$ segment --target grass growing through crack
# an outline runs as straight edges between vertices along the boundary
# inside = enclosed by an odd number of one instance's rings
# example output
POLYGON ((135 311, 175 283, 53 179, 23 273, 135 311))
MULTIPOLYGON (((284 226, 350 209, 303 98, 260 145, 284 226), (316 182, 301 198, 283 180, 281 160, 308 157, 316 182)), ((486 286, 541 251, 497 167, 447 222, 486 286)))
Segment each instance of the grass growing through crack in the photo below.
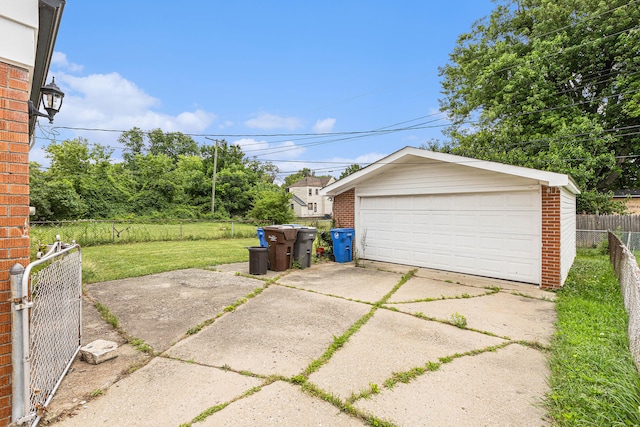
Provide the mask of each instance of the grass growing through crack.
POLYGON ((245 303, 250 299, 262 293, 265 288, 260 286, 259 288, 255 288, 252 292, 241 298, 237 300, 232 304, 224 308, 222 313, 219 313, 213 318, 208 319, 193 327, 187 330, 186 335, 193 335, 201 331, 205 327, 210 325, 214 323, 217 318, 221 317, 224 313, 229 312, 233 312, 239 306, 245 303))
POLYGON ((595 251, 580 251, 563 288, 557 293, 556 306, 557 315, 556 332, 552 340, 550 361, 551 375, 550 379, 551 391, 547 398, 547 406, 557 425, 566 426, 599 425, 615 426, 640 425, 640 379, 628 348, 627 329, 628 322, 618 282, 606 256, 602 256, 595 251))
POLYGON ((119 326, 119 322, 116 316, 110 311, 108 307, 96 301, 95 306, 98 311, 103 319, 109 324, 117 330, 119 326))

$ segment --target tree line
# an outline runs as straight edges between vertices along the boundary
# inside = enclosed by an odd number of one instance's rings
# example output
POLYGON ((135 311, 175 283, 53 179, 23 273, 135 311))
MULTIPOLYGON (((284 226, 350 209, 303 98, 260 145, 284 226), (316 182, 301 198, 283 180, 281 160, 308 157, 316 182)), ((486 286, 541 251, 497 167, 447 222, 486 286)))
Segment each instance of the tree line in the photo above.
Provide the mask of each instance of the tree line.
POLYGON ((123 147, 122 160, 113 158, 114 149, 91 143, 82 137, 60 142, 53 141, 44 149, 51 165, 46 169, 32 161, 30 169, 31 205, 36 208, 35 220, 90 219, 105 219, 143 217, 148 218, 211 218, 222 219, 251 216, 257 219, 286 222, 293 218, 289 205, 290 195, 274 182, 279 169, 274 164, 247 157, 239 146, 218 141, 215 201, 215 213, 211 212, 215 143, 200 145, 190 137, 179 132, 167 132, 157 129, 147 132, 134 128, 121 134, 117 142, 123 147))
POLYGON ((496 6, 489 17, 476 22, 470 31, 460 36, 447 64, 440 69, 443 95, 440 108, 453 121, 446 131, 449 141, 432 141, 425 147, 470 157, 568 174, 574 178, 582 193, 578 198, 578 212, 607 213, 623 210, 621 205, 611 202, 611 190, 637 189, 640 184, 640 30, 640 8, 637 1, 619 0, 496 0, 496 6))

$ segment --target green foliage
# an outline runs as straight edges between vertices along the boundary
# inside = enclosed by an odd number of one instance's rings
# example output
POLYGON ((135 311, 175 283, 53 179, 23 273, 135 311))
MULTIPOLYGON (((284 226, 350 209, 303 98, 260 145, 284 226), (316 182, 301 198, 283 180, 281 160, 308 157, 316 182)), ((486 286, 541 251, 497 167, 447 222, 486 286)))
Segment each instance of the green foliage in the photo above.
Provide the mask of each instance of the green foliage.
POLYGON ((552 341, 550 361, 551 375, 550 380, 551 392, 547 399, 550 414, 558 425, 567 426, 598 425, 617 426, 640 425, 640 377, 636 370, 628 347, 627 330, 628 322, 619 286, 607 256, 598 255, 595 249, 578 256, 564 286, 557 294, 556 307, 557 314, 556 333, 552 341))
POLYGON ((440 107, 452 118, 453 124, 446 130, 451 141, 440 150, 471 157, 569 174, 586 194, 579 196, 580 211, 607 213, 619 209, 596 193, 621 188, 635 188, 638 184, 638 162, 625 156, 637 154, 640 148, 640 134, 635 130, 640 112, 640 75, 636 71, 640 62, 636 47, 640 44, 640 32, 633 30, 640 20, 640 8, 624 0, 601 1, 593 0, 500 0, 490 17, 476 22, 469 33, 460 36, 447 65, 441 68, 444 95, 440 107))
POLYGON ((358 164, 352 164, 343 171, 339 178, 340 179, 342 179, 356 172, 363 168, 358 164))
POLYGON ((293 222, 295 219, 295 215, 293 211, 290 207, 291 194, 280 188, 275 187, 263 190, 257 194, 253 208, 249 211, 248 215, 257 220, 270 222, 276 224, 284 224, 293 222))
MULTIPOLYGON (((123 162, 116 162, 111 158, 112 150, 81 138, 52 143, 45 149, 52 166, 45 172, 35 162, 31 167, 32 205, 36 207, 36 220, 53 220, 82 218, 109 219, 128 217, 167 218, 198 218, 211 217, 211 201, 215 145, 200 146, 190 137, 178 132, 164 132, 158 128, 148 132, 135 128, 121 134, 118 141, 123 147, 123 162)), ((245 216, 253 204, 257 188, 272 186, 278 170, 273 164, 246 158, 240 147, 218 141, 215 217, 222 219, 245 216)))

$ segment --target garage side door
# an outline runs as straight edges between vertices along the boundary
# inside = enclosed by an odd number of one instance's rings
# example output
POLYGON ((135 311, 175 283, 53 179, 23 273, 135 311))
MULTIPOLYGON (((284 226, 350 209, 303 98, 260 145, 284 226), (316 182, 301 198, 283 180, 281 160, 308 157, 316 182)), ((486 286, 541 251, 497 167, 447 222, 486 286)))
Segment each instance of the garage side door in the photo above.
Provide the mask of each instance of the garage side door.
POLYGON ((538 191, 525 192, 480 193, 472 194, 399 196, 395 197, 360 197, 356 239, 359 244, 365 243, 363 258, 411 265, 532 283, 540 283, 540 261, 541 232, 540 197, 538 191))

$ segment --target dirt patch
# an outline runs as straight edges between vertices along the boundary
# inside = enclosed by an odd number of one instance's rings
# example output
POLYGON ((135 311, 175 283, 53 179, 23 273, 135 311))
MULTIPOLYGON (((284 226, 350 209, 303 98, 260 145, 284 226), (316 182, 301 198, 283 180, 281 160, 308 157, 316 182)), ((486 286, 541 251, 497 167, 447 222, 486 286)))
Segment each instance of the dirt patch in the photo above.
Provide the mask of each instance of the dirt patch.
POLYGON ((86 297, 83 301, 83 337, 82 344, 85 345, 97 339, 104 339, 118 343, 117 357, 98 365, 92 365, 80 360, 79 353, 74 361, 52 400, 42 421, 42 425, 46 425, 78 411, 84 403, 100 395, 103 391, 133 370, 147 363, 151 357, 125 343, 125 339, 110 325, 104 321, 92 303, 86 297))

